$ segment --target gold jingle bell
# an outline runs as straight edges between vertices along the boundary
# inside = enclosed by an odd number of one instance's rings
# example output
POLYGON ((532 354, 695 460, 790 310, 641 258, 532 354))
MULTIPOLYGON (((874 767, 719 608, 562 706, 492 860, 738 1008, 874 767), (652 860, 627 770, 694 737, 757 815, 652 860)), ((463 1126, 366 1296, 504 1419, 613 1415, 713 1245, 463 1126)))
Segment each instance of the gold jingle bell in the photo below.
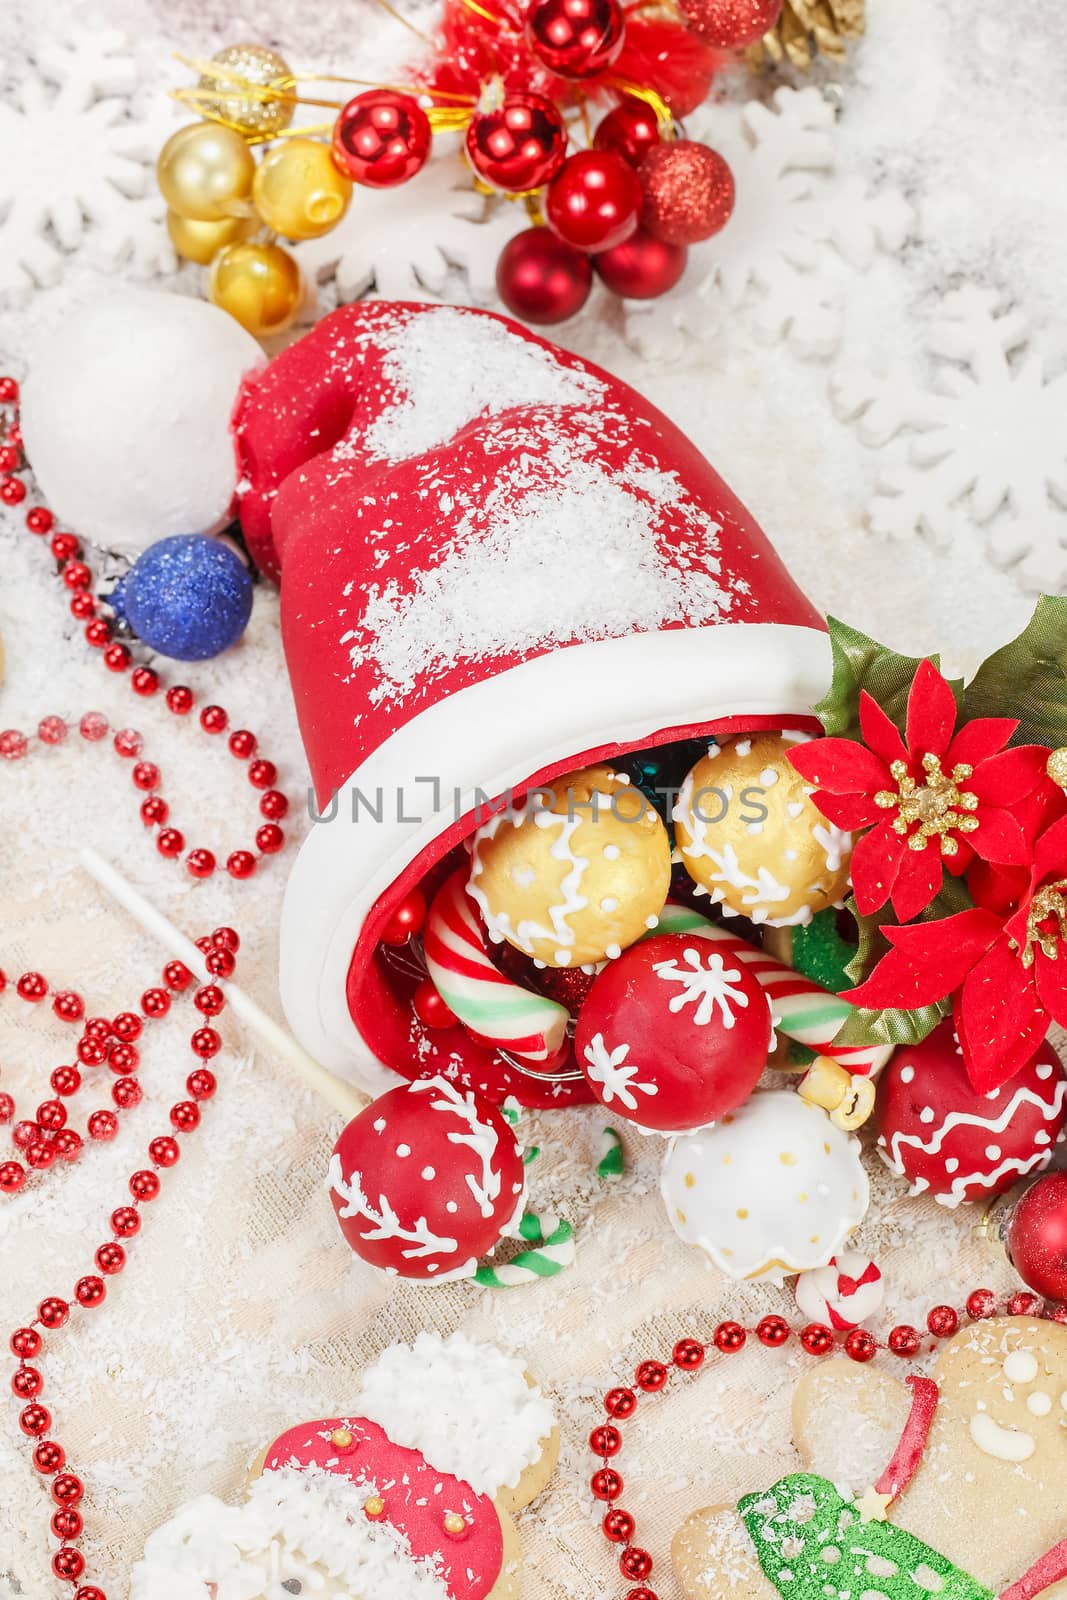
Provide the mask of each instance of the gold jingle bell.
POLYGON ((664 824, 642 793, 609 766, 595 766, 561 777, 531 792, 523 803, 493 818, 474 835, 469 891, 478 904, 492 939, 504 940, 550 968, 577 967, 614 958, 657 925, 670 885, 670 844, 664 824))
POLYGON ((270 139, 290 125, 296 107, 291 99, 257 96, 255 89, 292 90, 291 68, 282 56, 269 48, 250 43, 239 43, 225 48, 216 53, 200 76, 196 103, 206 114, 232 127, 247 138, 270 139))
POLYGON ((679 856, 691 878, 729 911, 772 927, 807 923, 815 913, 841 901, 848 888, 851 838, 824 818, 811 798, 811 788, 789 762, 789 750, 796 741, 771 732, 730 738, 709 747, 709 754, 697 762, 685 780, 673 812, 679 856))
POLYGON ((248 146, 239 133, 213 122, 205 121, 186 126, 172 135, 163 147, 157 160, 157 177, 160 189, 170 209, 188 220, 210 222, 248 214, 248 200, 256 170, 254 158, 248 146))
POLYGON ((256 338, 266 338, 283 331, 295 318, 303 299, 303 282, 299 267, 293 257, 279 245, 244 242, 225 246, 213 260, 208 292, 211 301, 230 314, 256 338))
POLYGON ((174 211, 168 210, 166 221, 168 234, 178 256, 201 265, 208 265, 220 250, 227 245, 247 239, 260 226, 256 217, 228 217, 218 221, 200 221, 183 217, 174 211))
POLYGON ((256 171, 252 192, 253 202, 260 216, 270 229, 286 238, 299 241, 315 238, 330 231, 343 217, 351 198, 352 182, 334 164, 329 144, 311 139, 293 138, 281 142, 264 156, 256 171))

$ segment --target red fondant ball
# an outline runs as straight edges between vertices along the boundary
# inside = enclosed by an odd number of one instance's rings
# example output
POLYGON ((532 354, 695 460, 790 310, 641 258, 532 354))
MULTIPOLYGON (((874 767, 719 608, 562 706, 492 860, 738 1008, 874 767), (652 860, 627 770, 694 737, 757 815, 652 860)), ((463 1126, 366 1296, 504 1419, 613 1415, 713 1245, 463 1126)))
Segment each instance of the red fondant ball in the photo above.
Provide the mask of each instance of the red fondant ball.
POLYGON ((329 1167, 330 1196, 342 1231, 351 1248, 369 1263, 395 1275, 432 1281, 471 1275, 480 1257, 493 1247, 516 1218, 525 1189, 521 1151, 506 1119, 490 1103, 439 1078, 417 1080, 387 1092, 353 1119, 338 1138, 329 1167))
POLYGON ((709 45, 719 49, 739 49, 755 43, 776 25, 782 10, 782 0, 679 0, 682 16, 689 29, 709 45))
POLYGON ((468 129, 466 141, 467 156, 474 171, 488 186, 507 192, 522 193, 539 189, 551 180, 564 164, 567 136, 562 115, 554 103, 545 97, 531 92, 511 92, 499 107, 475 116, 468 129))
POLYGON ((669 144, 659 144, 648 152, 640 168, 640 180, 645 190, 642 223, 657 238, 676 245, 690 245, 711 237, 725 226, 734 210, 735 188, 732 171, 723 157, 709 147, 696 141, 679 140, 669 144))
POLYGON ((549 186, 545 199, 545 216, 552 230, 569 244, 583 251, 596 252, 609 250, 622 243, 636 230, 643 200, 643 191, 638 177, 623 158, 610 152, 585 149, 569 157, 549 186))
POLYGON ((595 149, 616 154, 637 170, 651 149, 660 143, 659 123, 653 109, 640 99, 629 97, 604 117, 595 130, 593 142, 595 149))
POLYGON ((625 17, 619 0, 535 0, 526 16, 526 35, 531 52, 554 74, 568 79, 583 79, 599 75, 611 66, 622 50, 625 37, 625 17))
POLYGON ((1056 1172, 1041 1178, 1030 1187, 1015 1206, 1008 1224, 1005 1242, 1012 1265, 1026 1284, 1049 1301, 1067 1301, 1067 1173, 1056 1172))
POLYGON ((949 1019, 919 1044, 898 1049, 880 1079, 878 1152, 892 1169, 910 1181, 913 1193, 928 1192, 946 1206, 988 1198, 1010 1188, 1021 1176, 1045 1168, 1067 1120, 1067 1080, 1054 1049, 1045 1042, 1017 1075, 988 1095, 977 1092, 971 1083, 949 1019))
POLYGON ((535 226, 515 236, 505 247, 498 261, 496 277, 497 291, 508 310, 523 321, 538 325, 552 325, 566 320, 582 309, 590 293, 593 273, 589 257, 563 241, 547 228, 535 226))
POLYGON ((747 1099, 765 1066, 771 1039, 771 1014, 766 996, 747 966, 723 957, 713 943, 687 934, 667 934, 635 944, 601 971, 579 1015, 574 1052, 594 1094, 609 1110, 644 1127, 664 1132, 693 1129, 713 1122, 747 1099))
POLYGON ((341 111, 334 128, 332 149, 335 162, 353 181, 374 188, 390 188, 406 182, 420 170, 429 156, 432 140, 431 126, 425 111, 411 95, 385 88, 375 88, 355 96, 341 111))
POLYGON ((687 262, 686 247, 669 244, 640 229, 622 244, 595 256, 593 264, 595 271, 609 289, 623 298, 649 299, 658 297, 673 288, 683 276, 687 262))

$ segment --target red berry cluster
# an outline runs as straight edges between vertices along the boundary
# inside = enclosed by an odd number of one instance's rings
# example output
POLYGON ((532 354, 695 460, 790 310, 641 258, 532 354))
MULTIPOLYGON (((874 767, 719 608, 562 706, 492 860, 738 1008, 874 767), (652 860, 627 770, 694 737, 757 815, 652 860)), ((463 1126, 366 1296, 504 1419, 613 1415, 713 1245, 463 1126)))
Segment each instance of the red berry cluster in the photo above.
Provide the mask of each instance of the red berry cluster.
MULTIPOLYGON (((55 517, 45 506, 35 506, 26 512, 26 527, 36 537, 50 536, 50 549, 63 587, 71 592, 70 611, 85 624, 85 637, 91 648, 100 650, 105 667, 115 673, 128 673, 132 693, 145 701, 161 695, 167 711, 179 719, 191 715, 196 703, 193 690, 183 684, 165 688, 156 668, 134 664, 129 647, 113 638, 113 625, 102 613, 102 603, 91 592, 93 579, 79 540, 71 533, 55 532, 55 517)), ((187 871, 196 878, 210 877, 219 865, 214 851, 198 846, 187 851, 184 833, 170 823, 170 806, 160 792, 161 774, 158 765, 142 759, 143 739, 138 730, 127 728, 115 732, 112 745, 119 756, 131 762, 130 776, 134 789, 144 795, 139 811, 145 827, 156 830, 156 848, 166 858, 184 857, 187 871)), ((225 860, 226 870, 237 880, 253 875, 261 858, 279 852, 285 844, 285 833, 279 825, 289 811, 288 797, 276 787, 276 765, 258 755, 258 741, 251 731, 241 728, 228 733, 227 748, 235 759, 245 764, 248 783, 260 792, 259 811, 263 819, 254 836, 255 851, 243 848, 232 851, 225 860)), ((0 500, 12 506, 21 503, 27 493, 24 479, 13 474, 24 468, 18 424, 10 423, 0 447, 0 500)), ((11 761, 23 760, 30 748, 30 737, 16 729, 0 730, 0 758, 11 761)), ((71 731, 65 719, 51 714, 40 721, 35 734, 42 747, 57 747, 71 731)), ((220 738, 229 728, 229 714, 219 705, 207 705, 199 711, 199 727, 208 737, 220 738)), ((82 716, 77 731, 88 744, 103 741, 110 731, 107 719, 96 711, 82 716)), ((19 388, 13 378, 1 377, 0 404, 15 406, 19 388)))
MULTIPOLYGON (((13 1331, 8 1345, 17 1362, 10 1389, 23 1404, 19 1417, 20 1430, 33 1442, 32 1460, 37 1472, 51 1480, 51 1531, 60 1542, 51 1562, 55 1577, 78 1585, 73 1600, 107 1600, 99 1586, 80 1583, 87 1562, 75 1543, 84 1530, 82 1478, 68 1469, 65 1447, 49 1436, 54 1417, 41 1400, 45 1385, 40 1363, 47 1335, 59 1332, 76 1308, 91 1311, 106 1299, 107 1279, 125 1270, 129 1241, 141 1231, 141 1207, 154 1201, 161 1191, 161 1173, 177 1164, 181 1154, 180 1138, 200 1125, 201 1105, 213 1097, 218 1086, 215 1074, 203 1064, 221 1049, 220 1037, 213 1027, 199 1026, 190 1037, 197 1064, 186 1078, 186 1096, 169 1109, 171 1132, 151 1139, 147 1145, 148 1165, 133 1172, 128 1180, 129 1198, 111 1212, 109 1237, 94 1251, 92 1271, 79 1278, 68 1296, 48 1295, 39 1302, 34 1318, 13 1331)), ((86 1022, 77 1053, 82 1065, 101 1066, 106 1060, 113 1070, 124 1074, 116 1083, 136 1081, 125 1076, 136 1064, 135 1040, 140 1039, 145 1021, 168 1013, 173 995, 190 988, 194 975, 180 962, 169 962, 163 972, 163 986, 144 991, 138 1009, 122 1012, 112 1019, 94 1018, 86 1022)), ((197 942, 209 968, 227 977, 233 973, 239 941, 231 928, 221 928, 197 942)), ((225 1006, 225 995, 215 984, 196 989, 193 1002, 203 1016, 216 1017, 225 1006)), ((72 1023, 82 1020, 85 1003, 70 990, 53 996, 54 1014, 72 1023)), ((26 973, 17 981, 18 994, 32 1003, 40 1003, 50 991, 40 974, 26 973)), ((114 1113, 104 1110, 89 1119, 90 1138, 112 1138, 118 1129, 114 1113)), ((39 1141, 63 1134, 62 1121, 55 1127, 51 1111, 43 1122, 38 1110, 39 1141)), ((0 1187, 21 1188, 26 1173, 5 1184, 2 1175, 17 1162, 0 1165, 0 1187)), ((78 1075, 78 1068, 57 1069, 78 1075)), ((58 1100, 45 1105, 64 1109, 58 1100)))
MULTIPOLYGON (((768 1314, 752 1330, 735 1320, 720 1321, 707 1342, 690 1336, 677 1341, 668 1360, 645 1359, 636 1366, 631 1383, 609 1389, 602 1402, 608 1421, 595 1425, 589 1436, 589 1448, 600 1463, 589 1480, 594 1499, 608 1506, 600 1526, 609 1544, 624 1546, 617 1560, 623 1578, 639 1586, 626 1590, 625 1600, 658 1600, 655 1592, 646 1585, 654 1566, 649 1550, 634 1544, 636 1517, 618 1504, 625 1487, 623 1476, 613 1462, 624 1447, 621 1424, 635 1415, 641 1395, 660 1393, 676 1373, 691 1374, 700 1370, 711 1352, 727 1357, 744 1349, 751 1335, 765 1348, 781 1349, 795 1337, 806 1354, 822 1358, 841 1351, 856 1363, 867 1363, 882 1348, 903 1359, 917 1355, 924 1340, 912 1325, 894 1326, 883 1345, 868 1330, 857 1326, 840 1339, 829 1326, 812 1322, 795 1331, 781 1315, 768 1314)), ((972 1322, 996 1315, 1001 1309, 1013 1316, 1043 1315, 1043 1301, 1028 1292, 1013 1294, 1001 1307, 994 1292, 984 1288, 973 1291, 966 1300, 966 1315, 972 1322)), ((933 1306, 926 1318, 927 1332, 935 1340, 951 1338, 959 1329, 961 1318, 953 1306, 933 1306)), ((1050 1314, 1055 1321, 1067 1321, 1067 1307, 1059 1307, 1050 1314)))

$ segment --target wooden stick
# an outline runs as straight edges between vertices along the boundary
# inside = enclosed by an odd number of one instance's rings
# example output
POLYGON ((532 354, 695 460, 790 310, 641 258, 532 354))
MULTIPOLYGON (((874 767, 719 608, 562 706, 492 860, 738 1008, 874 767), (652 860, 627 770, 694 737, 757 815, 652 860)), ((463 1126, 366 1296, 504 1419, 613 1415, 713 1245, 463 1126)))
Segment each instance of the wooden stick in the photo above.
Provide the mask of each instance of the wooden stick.
POLYGON ((194 942, 181 932, 107 861, 90 847, 80 850, 80 862, 91 877, 175 958, 181 960, 202 982, 216 984, 223 988, 229 1004, 242 1023, 269 1051, 282 1059, 297 1072, 307 1087, 319 1095, 346 1118, 352 1118, 368 1104, 368 1098, 352 1085, 330 1073, 309 1055, 290 1034, 236 983, 219 979, 209 973, 202 954, 194 942))

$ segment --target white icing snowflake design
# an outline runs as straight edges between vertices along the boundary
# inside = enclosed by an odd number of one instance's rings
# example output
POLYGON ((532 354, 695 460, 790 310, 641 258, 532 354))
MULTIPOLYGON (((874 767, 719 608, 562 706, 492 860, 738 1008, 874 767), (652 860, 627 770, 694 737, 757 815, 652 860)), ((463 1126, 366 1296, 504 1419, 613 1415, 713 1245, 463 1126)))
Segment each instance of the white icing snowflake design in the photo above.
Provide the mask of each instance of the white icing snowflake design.
POLYGON ((684 953, 684 967, 676 959, 655 963, 652 969, 660 979, 681 985, 681 991, 669 1000, 669 1010, 676 1014, 689 1004, 696 1006, 691 1020, 698 1026, 705 1026, 712 1021, 717 1007, 723 1028, 728 1030, 734 1027, 737 1018, 732 1006, 747 1008, 750 998, 743 990, 733 986, 742 980, 742 972, 735 968, 727 969, 723 959, 717 952, 701 952, 694 948, 687 948, 684 953))
POLYGON ((858 179, 841 176, 837 170, 838 133, 834 106, 818 88, 776 90, 771 103, 708 102, 686 119, 687 137, 710 144, 729 161, 736 181, 736 207, 726 227, 711 239, 690 249, 688 269, 677 290, 659 300, 625 302, 626 336, 632 346, 649 359, 672 359, 691 352, 694 339, 705 344, 719 335, 723 315, 747 309, 759 333, 776 340, 787 338, 798 355, 813 357, 833 355, 840 343, 850 285, 871 267, 879 253, 899 250, 914 226, 914 210, 899 192, 888 187, 872 192, 858 179))
POLYGON ((0 95, 0 148, 11 156, 0 165, 0 298, 24 295, 35 286, 56 284, 69 254, 84 249, 92 265, 108 271, 120 266, 140 277, 174 269, 175 259, 164 226, 166 207, 154 181, 153 165, 160 146, 175 124, 176 113, 161 90, 151 96, 140 87, 139 67, 124 35, 117 32, 75 33, 63 41, 40 46, 12 86, 0 95))
POLYGON ((601 1088, 603 1104, 610 1105, 616 1098, 626 1110, 634 1111, 638 1109, 637 1091, 651 1097, 658 1093, 658 1087, 654 1084, 636 1081, 636 1074, 641 1070, 636 1063, 626 1063, 631 1047, 626 1042, 609 1051, 602 1034, 597 1033, 584 1048, 588 1079, 601 1088))
POLYGON ((884 453, 876 490, 868 511, 873 531, 896 539, 922 534, 940 548, 949 548, 976 523, 985 528, 990 554, 999 566, 1016 564, 1021 583, 1027 590, 1057 592, 1067 575, 1067 372, 1050 378, 1047 361, 1022 312, 993 291, 968 284, 946 295, 927 337, 925 356, 895 362, 881 378, 866 371, 839 371, 831 388, 837 415, 855 423, 862 442, 884 453))
POLYGON ((359 1217, 370 1223, 370 1228, 360 1234, 368 1242, 396 1239, 409 1245, 400 1252, 405 1259, 423 1259, 430 1256, 454 1254, 458 1249, 458 1241, 453 1238, 437 1236, 432 1232, 425 1217, 418 1218, 412 1227, 406 1228, 401 1224, 396 1212, 385 1194, 379 1194, 377 1209, 363 1192, 361 1173, 353 1172, 349 1180, 345 1180, 339 1156, 335 1153, 331 1157, 328 1169, 328 1185, 345 1203, 339 1213, 342 1218, 359 1217))

